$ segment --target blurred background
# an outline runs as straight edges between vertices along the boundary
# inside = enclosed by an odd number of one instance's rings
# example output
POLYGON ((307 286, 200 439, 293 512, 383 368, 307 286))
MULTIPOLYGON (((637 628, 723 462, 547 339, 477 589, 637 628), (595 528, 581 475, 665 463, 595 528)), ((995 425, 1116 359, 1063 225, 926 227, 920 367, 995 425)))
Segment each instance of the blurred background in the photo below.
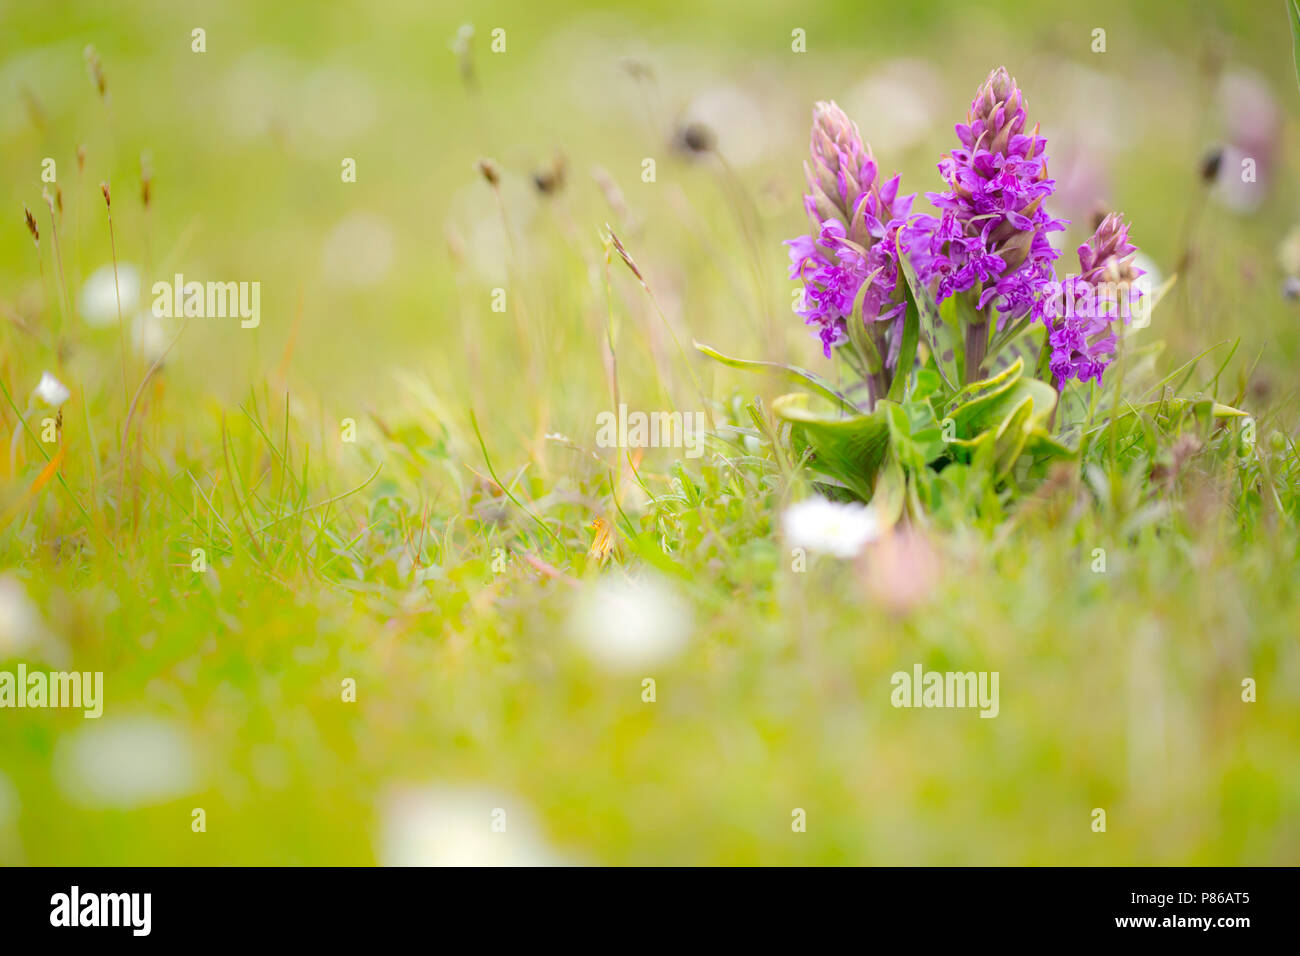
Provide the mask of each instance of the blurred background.
POLYGON ((1283 283, 1300 252, 1278 255, 1298 216, 1287 196, 1297 95, 1282 3, 963 3, 938 0, 904 7, 870 3, 677 4, 361 3, 352 4, 4 3, 0 75, 3 199, 19 226, 0 233, 5 301, 21 314, 42 291, 20 207, 40 205, 42 158, 56 160, 68 218, 65 269, 73 292, 111 259, 98 182, 113 184, 119 261, 156 278, 174 274, 262 281, 262 327, 235 335, 220 323, 195 323, 170 357, 194 390, 236 397, 278 364, 296 328, 295 384, 338 402, 382 402, 393 386, 387 367, 412 368, 507 415, 512 390, 490 386, 526 363, 557 407, 557 429, 572 431, 584 382, 603 378, 597 351, 561 362, 574 334, 600 335, 607 304, 571 265, 595 263, 606 222, 618 231, 677 327, 743 355, 788 350, 812 363, 817 349, 789 315, 784 240, 803 229, 801 168, 812 101, 834 97, 856 119, 885 171, 900 170, 905 193, 939 188, 935 164, 988 70, 1004 63, 1019 80, 1050 145, 1057 212, 1076 224, 1061 241, 1070 250, 1088 233, 1098 208, 1120 209, 1132 219, 1135 239, 1164 278, 1191 256, 1180 286, 1182 313, 1157 331, 1181 354, 1239 334, 1244 355, 1268 345, 1261 383, 1293 365, 1296 306, 1282 300, 1283 283), (505 286, 512 267, 523 282, 533 322, 551 327, 541 355, 528 356, 510 317, 491 311, 491 289, 505 286), (501 210, 473 163, 495 158, 515 248, 504 241, 501 210), (92 43, 101 60, 110 102, 96 96, 82 51, 92 43), (547 195, 534 184, 560 157, 564 183, 547 195), (1203 167, 1213 150, 1223 156, 1214 188, 1203 185, 1203 167), (140 201, 142 163, 152 172, 152 206, 146 214, 140 201), (695 154, 682 140, 690 129, 717 154, 695 154), (1241 183, 1241 158, 1256 160, 1257 183, 1241 183), (193 28, 206 29, 206 54, 190 51, 193 28), (341 183, 342 159, 356 159, 356 183, 341 183), (804 30, 807 53, 792 53, 793 30, 804 30), (642 182, 643 159, 655 159, 655 183, 642 182), (505 52, 492 53, 493 29, 504 30, 505 52), (1093 53, 1095 29, 1104 30, 1105 53, 1093 53))
MULTIPOLYGON (((1144 338, 1165 341, 1164 373, 1222 340, 1241 339, 1231 374, 1250 377, 1250 402, 1294 425, 1300 284, 1296 79, 1284 4, 1169 0, 1134 2, 565 2, 30 2, 0 1, 0 374, 23 393, 54 368, 92 410, 119 402, 123 364, 137 381, 181 329, 149 314, 151 283, 172 277, 261 282, 261 326, 198 318, 165 356, 168 417, 140 426, 184 462, 220 460, 219 415, 254 394, 309 410, 322 435, 344 416, 401 430, 416 402, 463 430, 472 407, 494 451, 513 468, 555 432, 589 445, 608 395, 602 344, 611 320, 620 324, 619 378, 629 404, 655 408, 665 390, 688 398, 689 379, 657 309, 689 351, 692 337, 738 355, 830 368, 792 311, 784 240, 804 230, 802 168, 813 101, 835 98, 858 123, 885 174, 898 170, 921 210, 976 88, 998 64, 1013 72, 1047 138, 1067 251, 1085 239, 1099 210, 1123 210, 1153 273, 1180 278, 1144 338), (605 229, 616 233, 653 292, 652 302, 602 242, 605 229), (52 258, 44 189, 59 208, 60 262, 52 258), (22 223, 25 204, 41 223, 40 252, 22 223), (117 292, 130 335, 120 358, 117 292), (99 191, 112 184, 112 234, 99 191), (475 167, 492 160, 496 189, 475 167)), ((421 862, 420 837, 525 793, 508 862, 1278 862, 1296 859, 1298 783, 1277 758, 1296 749, 1295 725, 1278 720, 1248 754, 1209 728, 1184 749, 1123 749, 1149 727, 1140 714, 1090 719, 1149 690, 1110 670, 1095 590, 1010 607, 988 595, 982 626, 960 583, 915 639, 972 626, 970 639, 992 653, 1022 633, 1046 660, 1030 717, 968 722, 957 735, 923 724, 883 742, 866 731, 891 715, 882 700, 818 709, 847 691, 824 671, 792 692, 777 679, 790 628, 839 634, 817 666, 874 676, 913 661, 856 643, 861 616, 790 593, 761 601, 787 611, 755 625, 721 593, 706 606, 721 647, 695 659, 725 675, 666 705, 662 730, 612 712, 598 685, 511 642, 559 628, 557 612, 528 596, 487 611, 467 586, 414 625, 401 602, 366 591, 283 599, 231 576, 209 606, 166 596, 163 559, 154 582, 48 569, 22 573, 34 614, 58 623, 138 716, 95 724, 76 715, 0 713, 0 862, 421 862), (1143 761, 1158 750, 1175 771, 1136 797, 1132 828, 1103 849, 1047 813, 1075 785, 1081 813, 1143 777, 1143 761), (301 702, 333 691, 341 667, 386 689, 361 718, 301 702), (797 780, 819 793, 822 828, 798 849, 782 843, 790 807, 808 801, 797 780), (221 841, 188 843, 190 807, 202 803, 227 820, 221 841), (1079 673, 1050 655, 1073 639, 1099 669, 1079 673), (398 639, 414 628, 444 635, 432 658, 398 639), (745 665, 734 655, 742 634, 765 650, 745 665), (853 824, 845 814, 869 797, 880 813, 853 824), (773 837, 754 836, 774 807, 781 819, 773 837), (1035 735, 1037 723, 1065 728, 1052 740, 1035 735), (1063 616, 1051 635, 1033 619, 1063 616)), ((1127 648, 1146 675, 1171 641, 1211 619, 1227 634, 1255 625, 1230 583, 1166 614, 1163 633, 1127 648)), ((1294 638, 1294 608, 1277 589, 1256 606, 1277 675, 1295 672, 1276 642, 1294 638)), ((965 588, 1003 580, 1032 593, 1039 572, 992 567, 974 555, 965 588)), ((1163 567, 1134 569, 1129 609, 1160 601, 1163 567)), ((696 361, 716 397, 755 382, 696 361)), ((415 487, 450 514, 433 476, 412 476, 393 496, 415 487)), ((339 462, 334 491, 358 484, 370 467, 339 462)), ((454 861, 502 851, 474 842, 439 852, 454 861)), ((11 571, 19 571, 32 529, 3 548, 11 571)), ((1210 679, 1217 659, 1209 652, 1178 687, 1210 679)), ((1171 688, 1170 725, 1188 703, 1171 688)), ((452 449, 480 468, 476 444, 452 449)), ((1223 559, 1221 581, 1247 581, 1223 559)), ((9 622, 29 612, 14 597, 9 622)))

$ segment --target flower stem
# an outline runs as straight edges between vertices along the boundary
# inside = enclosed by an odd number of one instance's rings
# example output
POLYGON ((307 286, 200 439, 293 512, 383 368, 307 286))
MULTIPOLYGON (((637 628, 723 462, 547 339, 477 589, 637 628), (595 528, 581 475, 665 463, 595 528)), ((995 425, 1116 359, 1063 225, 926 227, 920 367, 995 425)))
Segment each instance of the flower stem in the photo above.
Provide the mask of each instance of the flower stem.
POLYGON ((970 323, 966 325, 965 342, 964 385, 979 380, 981 376, 981 367, 986 356, 988 345, 988 323, 985 318, 979 321, 970 323))

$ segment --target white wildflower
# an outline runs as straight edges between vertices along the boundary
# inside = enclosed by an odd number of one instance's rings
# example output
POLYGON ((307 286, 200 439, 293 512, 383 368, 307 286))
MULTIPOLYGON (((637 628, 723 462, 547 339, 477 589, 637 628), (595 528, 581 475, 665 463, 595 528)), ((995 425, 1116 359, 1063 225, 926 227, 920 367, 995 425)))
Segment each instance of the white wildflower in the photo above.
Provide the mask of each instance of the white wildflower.
POLYGON ((549 866, 565 862, 542 839, 530 811, 510 796, 487 789, 443 786, 414 787, 408 786, 392 789, 380 803, 380 830, 377 849, 378 862, 384 866, 549 866))
POLYGON ((41 378, 33 392, 33 396, 45 407, 57 409, 70 398, 70 390, 49 372, 43 372, 41 378))
POLYGON ((603 577, 580 596, 570 616, 569 631, 574 640, 601 666, 611 671, 630 672, 671 659, 685 647, 691 631, 693 616, 689 605, 667 581, 647 573, 633 579, 611 574, 603 577))
POLYGON ((28 595, 21 581, 13 574, 7 573, 0 576, 0 660, 24 656, 26 651, 40 639, 43 633, 43 627, 39 611, 28 595))
POLYGON ((141 278, 139 270, 135 266, 120 262, 115 270, 112 264, 105 265, 93 272, 84 282, 78 301, 78 309, 84 320, 93 327, 105 327, 118 322, 120 293, 120 314, 125 318, 134 315, 139 303, 141 288, 141 278))
POLYGON ((818 497, 812 497, 789 506, 782 515, 782 524, 785 536, 790 546, 833 555, 840 558, 851 558, 859 554, 864 546, 880 536, 882 529, 877 513, 873 508, 855 503, 841 503, 818 497))
POLYGON ((55 779, 65 799, 80 807, 125 809, 165 803, 196 790, 199 776, 197 761, 190 741, 182 729, 167 721, 145 717, 133 717, 86 722, 88 726, 62 738, 56 746, 53 762, 55 779))

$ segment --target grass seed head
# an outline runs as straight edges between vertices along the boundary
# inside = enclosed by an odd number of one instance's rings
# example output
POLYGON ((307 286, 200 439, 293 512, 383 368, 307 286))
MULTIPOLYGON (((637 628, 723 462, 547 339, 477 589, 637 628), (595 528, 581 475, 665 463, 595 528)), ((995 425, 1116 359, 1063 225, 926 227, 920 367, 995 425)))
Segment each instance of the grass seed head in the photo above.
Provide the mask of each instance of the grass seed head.
POLYGON ((489 184, 495 188, 500 182, 500 168, 494 160, 484 157, 476 161, 475 165, 475 169, 489 184))
POLYGON ((107 83, 100 58, 93 45, 87 45, 84 51, 84 56, 90 78, 101 98, 107 97, 107 83))

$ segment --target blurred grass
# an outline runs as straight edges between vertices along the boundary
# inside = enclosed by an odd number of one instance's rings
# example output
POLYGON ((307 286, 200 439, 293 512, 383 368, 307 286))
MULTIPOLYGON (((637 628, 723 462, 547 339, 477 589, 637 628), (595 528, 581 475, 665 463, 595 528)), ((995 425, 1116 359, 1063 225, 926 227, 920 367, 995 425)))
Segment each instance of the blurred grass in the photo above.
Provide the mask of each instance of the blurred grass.
MULTIPOLYGON (((1169 521, 1127 537, 1102 509, 1030 510, 1003 525, 945 529, 943 571, 926 606, 896 619, 863 589, 859 569, 822 563, 794 575, 772 529, 784 492, 745 466, 711 460, 676 473, 669 453, 650 452, 640 473, 655 494, 678 491, 692 506, 664 506, 650 532, 624 542, 626 564, 655 564, 692 598, 700 624, 689 652, 658 673, 659 701, 642 704, 639 678, 609 678, 573 653, 566 639, 569 590, 531 570, 525 551, 585 580, 593 516, 617 521, 606 468, 543 437, 557 431, 590 446, 595 413, 610 406, 602 353, 607 320, 615 324, 621 396, 638 407, 694 407, 690 379, 650 302, 615 255, 607 273, 600 233, 608 222, 628 247, 675 330, 743 354, 821 364, 816 345, 790 313, 783 240, 804 227, 798 196, 810 103, 841 98, 894 57, 924 61, 940 88, 928 132, 877 159, 918 193, 939 187, 933 165, 987 69, 1003 62, 1017 75, 1045 132, 1104 156, 1105 200, 1134 220, 1134 237, 1167 275, 1190 247, 1191 264, 1145 336, 1166 341, 1162 375, 1218 341, 1242 339, 1221 388, 1230 396, 1251 375, 1247 406, 1260 422, 1295 435, 1296 310, 1281 297, 1276 247, 1294 223, 1296 89, 1282 8, 1225 3, 1063 4, 682 4, 475 4, 477 89, 462 85, 449 44, 466 14, 423 4, 5 4, 0 7, 0 198, 13 226, 0 232, 1 375, 20 399, 49 368, 75 391, 64 411, 65 480, 104 534, 54 485, 1 533, 0 562, 17 574, 79 669, 106 671, 106 715, 149 713, 184 729, 204 774, 186 798, 126 809, 79 806, 55 773, 59 744, 89 723, 61 710, 0 713, 0 766, 19 808, 0 824, 0 863, 371 863, 384 793, 394 782, 456 781, 497 786, 537 812, 549 841, 572 859, 607 862, 1294 863, 1300 850, 1294 516, 1240 506, 1228 462, 1203 462, 1180 481, 1169 521), (60 230, 69 295, 111 255, 98 182, 111 181, 118 258, 157 276, 260 280, 262 327, 196 319, 145 393, 135 455, 119 498, 122 383, 116 331, 60 318, 39 167, 43 156, 56 158, 65 209, 60 230), (1273 199, 1249 216, 1208 205, 1189 238, 1185 225, 1205 198, 1196 169, 1223 129, 1212 95, 1219 70, 1257 69, 1284 111, 1273 199), (755 97, 763 149, 728 168, 673 152, 671 130, 704 93, 755 97), (963 711, 894 711, 888 675, 920 661, 929 669, 1000 670, 1003 712, 990 722, 963 711), (557 545, 498 493, 468 422, 473 408, 497 474, 557 529, 557 545), (559 150, 568 159, 565 189, 538 197, 530 176, 559 150), (485 155, 502 164, 508 241, 494 195, 472 168, 485 155), (352 287, 337 280, 388 238, 392 261, 352 287), (81 55, 93 43, 108 76, 111 110, 94 96, 81 55), (338 226, 359 215, 370 231, 325 262, 338 226), (42 223, 41 265, 20 222, 24 202, 42 223), (156 176, 148 215, 138 200, 142 151, 156 176), (592 168, 618 183, 627 211, 609 205, 592 168), (619 63, 644 60, 655 78, 649 92, 619 63), (208 548, 210 573, 188 571, 194 546, 208 548), (1108 548, 1110 572, 1089 572, 1092 548, 1108 548), (339 182, 341 158, 357 158, 358 183, 339 182), (489 53, 490 29, 507 28, 507 53, 489 53), (208 833, 190 833, 190 808, 207 809, 208 833), (808 833, 790 833, 791 808, 808 810, 808 833), (1239 702, 1244 676, 1258 680, 1259 702, 1239 702), (358 703, 339 703, 342 678, 357 680, 358 703), (1108 808, 1108 833, 1088 830, 1096 806, 1108 808), (194 26, 207 29, 207 54, 189 52, 194 26), (355 446, 338 441, 345 417, 360 425, 355 446), (1107 29, 1108 53, 1089 52, 1095 26, 1107 29), (809 53, 790 53, 793 28, 806 29, 809 53), (495 287, 508 289, 508 313, 490 311, 495 287), (492 570, 494 548, 514 553, 506 573, 492 570), (657 182, 640 181, 643 157, 657 159, 657 182), (411 582, 410 565, 435 569, 426 584, 411 582)), ((772 387, 694 362, 715 398, 772 387)), ((28 441, 25 467, 6 478, 5 505, 32 479, 41 452, 28 441)), ((721 154, 741 152, 754 125, 720 128, 721 154)), ((131 356, 132 389, 149 361, 131 356)), ((869 140, 876 119, 854 114, 869 140)))

